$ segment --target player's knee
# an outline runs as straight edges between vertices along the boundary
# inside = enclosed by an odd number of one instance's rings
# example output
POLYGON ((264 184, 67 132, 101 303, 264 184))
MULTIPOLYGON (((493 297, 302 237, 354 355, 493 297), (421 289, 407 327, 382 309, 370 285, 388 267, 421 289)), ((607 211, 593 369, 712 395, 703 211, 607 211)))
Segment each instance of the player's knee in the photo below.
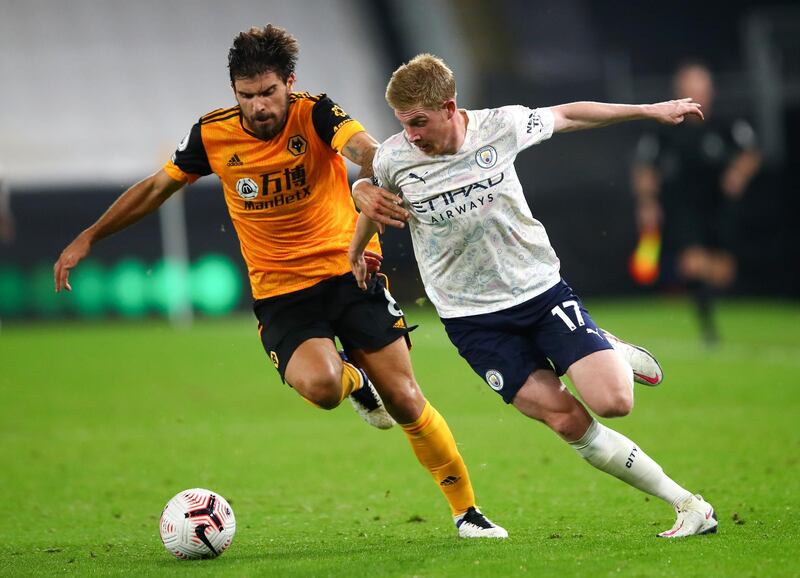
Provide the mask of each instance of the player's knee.
POLYGON ((330 375, 317 375, 302 379, 292 385, 305 399, 314 405, 322 409, 330 410, 335 408, 340 404, 342 396, 342 389, 341 380, 336 376, 332 374, 330 375))
POLYGON ((325 390, 323 391, 318 391, 312 392, 310 396, 308 395, 305 396, 311 403, 322 409, 329 410, 335 409, 341 402, 340 393, 333 391, 325 390))
POLYGON ((599 416, 606 418, 622 417, 627 415, 633 410, 633 396, 629 385, 625 383, 609 392, 596 406, 592 408, 599 416))

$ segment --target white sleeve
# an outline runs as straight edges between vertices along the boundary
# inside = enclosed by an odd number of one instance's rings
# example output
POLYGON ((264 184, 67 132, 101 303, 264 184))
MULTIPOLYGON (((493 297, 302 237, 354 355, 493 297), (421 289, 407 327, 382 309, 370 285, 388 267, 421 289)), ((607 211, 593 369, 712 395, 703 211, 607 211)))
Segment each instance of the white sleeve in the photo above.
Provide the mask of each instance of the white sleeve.
POLYGON ((400 194, 398 188, 392 183, 390 175, 390 169, 388 165, 388 153, 387 155, 383 144, 381 144, 378 149, 373 159, 373 165, 374 177, 378 186, 396 194, 400 194))
POLYGON ((517 105, 506 107, 512 115, 512 121, 516 131, 518 152, 550 138, 553 134, 554 122, 554 116, 552 112, 549 108, 539 108, 533 109, 526 107, 517 105))

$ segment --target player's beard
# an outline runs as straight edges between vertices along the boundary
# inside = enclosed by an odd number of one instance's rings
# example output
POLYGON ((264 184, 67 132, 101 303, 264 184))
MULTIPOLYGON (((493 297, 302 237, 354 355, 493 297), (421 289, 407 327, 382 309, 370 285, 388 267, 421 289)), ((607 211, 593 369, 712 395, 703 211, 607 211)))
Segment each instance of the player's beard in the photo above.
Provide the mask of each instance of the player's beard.
POLYGON ((287 94, 286 104, 279 116, 275 115, 264 115, 262 116, 256 115, 252 118, 248 120, 253 130, 253 132, 260 140, 271 140, 281 132, 285 126, 288 113, 289 99, 287 94), (262 121, 272 121, 268 123, 262 121))

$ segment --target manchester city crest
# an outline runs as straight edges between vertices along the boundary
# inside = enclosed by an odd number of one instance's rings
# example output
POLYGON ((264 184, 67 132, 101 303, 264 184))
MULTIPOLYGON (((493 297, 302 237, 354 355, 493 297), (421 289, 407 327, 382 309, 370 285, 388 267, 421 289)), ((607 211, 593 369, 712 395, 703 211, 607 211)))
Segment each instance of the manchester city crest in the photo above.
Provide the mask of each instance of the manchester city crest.
POLYGON ((486 169, 493 167, 497 161, 497 151, 492 145, 488 145, 479 149, 476 154, 476 161, 479 167, 486 169))
POLYGON ((493 369, 489 369, 485 374, 485 378, 489 386, 496 391, 500 391, 504 387, 504 382, 502 374, 498 371, 493 369))

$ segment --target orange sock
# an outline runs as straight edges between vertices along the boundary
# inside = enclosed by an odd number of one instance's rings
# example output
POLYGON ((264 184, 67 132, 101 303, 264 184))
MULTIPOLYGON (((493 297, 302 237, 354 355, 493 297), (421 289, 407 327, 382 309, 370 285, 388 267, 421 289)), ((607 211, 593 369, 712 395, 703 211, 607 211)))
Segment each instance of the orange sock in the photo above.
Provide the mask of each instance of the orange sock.
POLYGON ((426 401, 425 407, 417 420, 409 424, 401 424, 415 454, 422 465, 428 469, 447 499, 454 516, 464 514, 475 502, 474 493, 466 466, 457 449, 454 438, 445 420, 432 405, 426 401))
POLYGON ((342 395, 341 400, 343 400, 349 396, 352 392, 361 388, 362 384, 362 377, 360 371, 355 366, 350 363, 345 361, 343 364, 343 371, 341 380, 342 382, 342 395))
MULTIPOLYGON (((363 384, 361 374, 357 368, 348 362, 344 362, 341 380, 342 386, 342 394, 340 401, 344 400, 347 397, 354 391, 360 389, 363 384)), ((315 407, 320 407, 320 406, 308 399, 303 397, 304 400, 315 407)))

